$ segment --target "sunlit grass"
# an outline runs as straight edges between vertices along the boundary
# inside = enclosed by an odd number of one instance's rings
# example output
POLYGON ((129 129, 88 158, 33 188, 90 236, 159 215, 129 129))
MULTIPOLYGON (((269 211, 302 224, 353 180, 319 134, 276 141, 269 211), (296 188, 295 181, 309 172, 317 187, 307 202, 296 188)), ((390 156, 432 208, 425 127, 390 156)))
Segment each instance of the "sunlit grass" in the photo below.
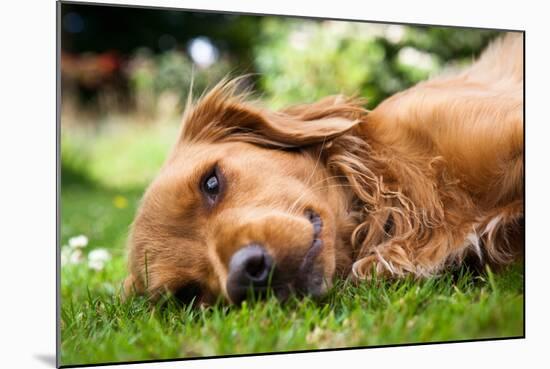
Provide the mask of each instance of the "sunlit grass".
POLYGON ((179 118, 173 118, 165 122, 153 124, 135 123, 128 118, 121 120, 109 121, 109 123, 98 122, 95 126, 74 127, 69 124, 62 129, 62 140, 61 151, 63 159, 64 168, 86 175, 94 184, 110 188, 141 188, 152 179, 163 162, 170 148, 176 140, 179 127, 179 118))

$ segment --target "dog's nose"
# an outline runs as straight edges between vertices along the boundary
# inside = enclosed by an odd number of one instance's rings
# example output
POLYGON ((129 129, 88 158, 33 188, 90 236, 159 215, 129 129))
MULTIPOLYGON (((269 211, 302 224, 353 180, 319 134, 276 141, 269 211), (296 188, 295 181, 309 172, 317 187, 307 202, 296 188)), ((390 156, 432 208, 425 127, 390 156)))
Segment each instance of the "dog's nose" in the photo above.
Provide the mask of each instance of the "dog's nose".
POLYGON ((233 303, 238 303, 246 298, 248 291, 258 292, 262 293, 267 289, 274 265, 272 258, 264 248, 256 244, 252 244, 241 249, 234 254, 230 260, 228 277, 226 286, 228 295, 233 303))

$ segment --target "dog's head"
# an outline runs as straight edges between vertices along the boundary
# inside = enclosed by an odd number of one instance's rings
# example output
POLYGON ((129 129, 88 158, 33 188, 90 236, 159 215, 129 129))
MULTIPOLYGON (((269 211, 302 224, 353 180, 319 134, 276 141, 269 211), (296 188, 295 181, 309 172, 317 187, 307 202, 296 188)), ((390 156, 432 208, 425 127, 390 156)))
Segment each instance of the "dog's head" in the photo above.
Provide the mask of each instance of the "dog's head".
POLYGON ((282 300, 292 292, 317 296, 324 294, 336 273, 346 273, 350 265, 349 247, 345 247, 344 233, 349 231, 349 192, 330 171, 325 152, 335 138, 344 134, 355 126, 365 112, 359 102, 341 97, 330 97, 313 104, 297 106, 278 112, 274 112, 255 107, 235 92, 237 82, 224 82, 213 89, 195 105, 188 104, 179 139, 157 177, 146 191, 132 227, 129 243, 129 275, 125 283, 126 292, 146 292, 155 296, 168 291, 185 301, 212 303, 219 295, 234 303, 242 301, 251 289, 260 294, 270 288, 282 300))

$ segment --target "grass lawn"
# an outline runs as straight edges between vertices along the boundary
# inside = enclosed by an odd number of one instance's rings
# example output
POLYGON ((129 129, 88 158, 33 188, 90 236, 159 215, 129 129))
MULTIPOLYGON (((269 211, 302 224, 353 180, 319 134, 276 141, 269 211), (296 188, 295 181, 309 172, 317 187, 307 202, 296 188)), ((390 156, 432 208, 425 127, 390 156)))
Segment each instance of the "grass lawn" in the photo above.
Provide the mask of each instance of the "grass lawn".
POLYGON ((69 137, 72 144, 62 145, 64 158, 70 165, 64 167, 61 202, 61 243, 65 246, 71 237, 83 234, 90 240, 78 262, 64 264, 61 273, 61 361, 63 365, 253 353, 392 344, 516 336, 523 336, 523 278, 522 265, 514 265, 499 274, 488 273, 476 277, 463 270, 456 277, 448 276, 419 282, 411 280, 392 282, 378 280, 358 287, 340 281, 323 301, 292 300, 283 305, 272 299, 256 303, 249 302, 240 307, 229 307, 221 304, 205 309, 191 309, 179 307, 169 301, 163 307, 150 305, 141 297, 122 302, 119 297, 121 283, 127 273, 124 247, 127 231, 145 184, 162 161, 172 130, 168 129, 155 136, 147 132, 147 141, 158 142, 145 158, 136 159, 122 156, 127 152, 144 153, 139 147, 144 141, 141 136, 129 132, 123 141, 119 133, 101 133, 93 141, 69 137), (100 270, 89 268, 85 256, 98 247, 108 250, 111 257, 100 270), (143 166, 135 165, 142 160, 147 160, 143 166), (107 165, 111 159, 115 169, 107 165))

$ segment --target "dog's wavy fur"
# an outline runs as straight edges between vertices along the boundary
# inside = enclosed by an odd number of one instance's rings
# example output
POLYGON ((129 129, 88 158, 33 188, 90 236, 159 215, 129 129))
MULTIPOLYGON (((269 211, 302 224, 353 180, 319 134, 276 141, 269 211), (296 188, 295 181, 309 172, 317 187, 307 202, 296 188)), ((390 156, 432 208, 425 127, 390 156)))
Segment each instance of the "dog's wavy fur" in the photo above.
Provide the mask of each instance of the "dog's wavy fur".
MULTIPOLYGON (((472 66, 456 74, 439 76, 392 96, 370 112, 366 110, 362 99, 339 96, 328 97, 316 103, 294 106, 278 112, 269 111, 250 101, 248 93, 238 93, 239 80, 223 81, 194 104, 189 100, 179 140, 164 166, 164 172, 176 163, 189 145, 238 142, 283 152, 301 151, 312 158, 308 163, 311 174, 306 184, 313 190, 335 191, 336 202, 331 205, 343 209, 336 212, 335 275, 350 276, 357 280, 369 278, 373 273, 399 277, 409 274, 421 277, 438 274, 454 264, 458 265, 471 253, 484 262, 502 266, 515 258, 522 245, 523 189, 523 38, 521 34, 510 33, 491 44, 472 66), (315 173, 317 183, 309 183, 315 173)), ((154 228, 144 220, 157 216, 144 205, 136 218, 130 240, 130 276, 125 285, 144 290, 145 252, 160 254, 162 229, 154 228)), ((173 273, 170 278, 158 278, 155 288, 177 278, 173 273)), ((162 195, 150 188, 146 197, 162 195)), ((298 197, 288 209, 301 202, 298 197)))

